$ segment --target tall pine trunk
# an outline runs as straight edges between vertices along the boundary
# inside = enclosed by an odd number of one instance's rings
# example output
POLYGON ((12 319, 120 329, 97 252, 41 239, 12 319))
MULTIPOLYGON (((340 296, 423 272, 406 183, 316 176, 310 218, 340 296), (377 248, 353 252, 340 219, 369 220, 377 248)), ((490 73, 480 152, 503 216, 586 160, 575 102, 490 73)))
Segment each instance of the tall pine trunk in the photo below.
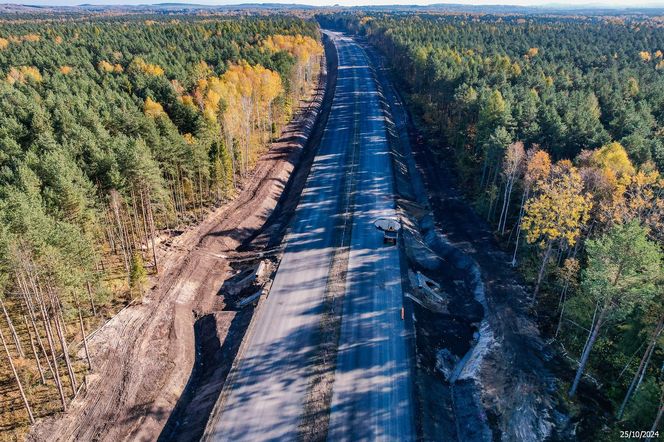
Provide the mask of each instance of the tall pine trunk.
POLYGON ((664 316, 661 316, 650 340, 647 348, 642 357, 638 368, 629 386, 619 410, 617 416, 618 419, 622 419, 626 406, 632 395, 636 390, 641 382, 646 371, 647 367, 659 337, 664 327, 664 316))
POLYGON ((80 329, 82 336, 86 358, 89 370, 92 370, 92 365, 88 347, 87 342, 87 338, 85 332, 81 310, 81 308, 78 302, 77 301, 77 306, 79 321, 80 329))
POLYGON ((72 396, 76 396, 77 384, 69 356, 68 345, 66 341, 65 334, 61 318, 59 304, 59 300, 48 284, 47 287, 48 292, 51 308, 54 313, 52 316, 53 324, 59 339, 62 352, 70 381, 70 386, 72 390, 72 396))
POLYGON ((29 340, 31 345, 31 349, 36 362, 42 384, 45 385, 46 383, 46 379, 44 373, 44 371, 39 358, 36 347, 34 343, 27 318, 27 316, 23 315, 24 321, 28 335, 29 340))
POLYGON ((63 411, 66 411, 67 405, 61 378, 59 371, 56 350, 49 317, 44 300, 44 296, 39 283, 32 275, 28 274, 30 279, 33 292, 39 306, 49 349, 51 354, 54 379, 59 393, 63 411))
POLYGON ((521 224, 525 209, 525 202, 527 201, 529 190, 527 187, 522 196, 521 205, 519 215, 516 226, 516 234, 515 247, 512 260, 512 267, 516 266, 516 260, 519 244, 521 229, 521 224))
POLYGON ((14 342, 14 344, 20 357, 22 358, 26 357, 21 346, 19 338, 15 328, 2 300, 0 297, 0 306, 2 309, 5 317, 14 342))
POLYGON ((556 331, 554 337, 557 337, 560 331, 565 310, 566 302, 566 294, 569 286, 569 282, 566 282, 561 292, 561 295, 559 303, 559 308, 561 309, 558 322, 556 329, 556 331))
POLYGON ((6 354, 8 358, 9 364, 19 389, 20 394, 23 401, 29 417, 30 423, 34 423, 35 421, 33 416, 32 411, 26 396, 21 382, 17 372, 14 365, 13 360, 5 341, 4 335, 0 328, 0 339, 3 345, 6 354))
POLYGON ((86 281, 86 287, 91 308, 94 316, 97 316, 97 311, 95 306, 94 299, 92 292, 91 285, 89 281, 86 281))
POLYGON ((55 379, 55 374, 38 328, 37 323, 38 320, 34 304, 31 299, 28 284, 22 274, 16 272, 16 279, 20 290, 24 299, 29 316, 31 325, 41 352, 54 379, 55 379))
POLYGON ((589 357, 591 351, 599 335, 601 329, 608 314, 609 308, 607 304, 605 304, 600 312, 599 316, 591 329, 590 336, 584 348, 573 383, 568 393, 570 397, 574 397, 581 379, 582 379, 589 357))
POLYGON ((146 196, 148 216, 151 240, 152 251, 154 264, 154 268, 155 274, 158 274, 158 265, 156 253, 156 249, 155 238, 156 234, 155 229, 155 225, 149 190, 146 196))
POLYGON ((509 197, 511 194, 511 184, 512 180, 510 175, 505 185, 505 188, 503 198, 503 203, 501 207, 501 211, 499 219, 498 229, 503 236, 505 228, 504 226, 506 223, 506 218, 507 218, 506 214, 509 204, 509 197))

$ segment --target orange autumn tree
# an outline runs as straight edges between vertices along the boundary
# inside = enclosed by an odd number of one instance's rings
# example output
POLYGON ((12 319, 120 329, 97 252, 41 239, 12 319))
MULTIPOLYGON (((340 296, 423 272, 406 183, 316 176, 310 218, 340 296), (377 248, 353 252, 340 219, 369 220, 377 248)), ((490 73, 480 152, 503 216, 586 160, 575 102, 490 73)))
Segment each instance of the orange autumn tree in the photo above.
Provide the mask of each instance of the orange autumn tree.
POLYGON ((528 243, 537 243, 545 250, 533 295, 533 300, 537 296, 553 248, 556 243, 562 248, 573 246, 579 237, 582 228, 588 220, 590 209, 592 205, 590 199, 583 194, 583 182, 577 169, 567 159, 554 164, 548 177, 538 180, 535 185, 537 195, 527 202, 522 223, 528 243))

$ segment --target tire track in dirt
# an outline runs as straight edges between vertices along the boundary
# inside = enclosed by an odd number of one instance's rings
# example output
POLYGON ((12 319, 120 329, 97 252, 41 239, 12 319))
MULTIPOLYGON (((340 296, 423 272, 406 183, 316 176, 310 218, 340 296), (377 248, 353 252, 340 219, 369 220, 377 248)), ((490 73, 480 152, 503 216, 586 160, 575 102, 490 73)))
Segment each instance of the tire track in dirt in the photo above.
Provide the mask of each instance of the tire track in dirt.
POLYGON ((245 240, 260 230, 273 213, 294 169, 302 156, 307 139, 315 123, 322 101, 325 83, 323 76, 312 99, 286 128, 281 137, 259 161, 251 175, 244 180, 243 187, 234 200, 215 210, 200 224, 187 230, 168 245, 160 245, 161 272, 143 303, 126 309, 109 321, 89 343, 95 368, 87 380, 87 392, 73 401, 68 412, 40 420, 32 429, 28 440, 156 440, 187 383, 195 360, 194 312, 203 314, 223 309, 223 299, 217 293, 227 275, 228 263, 226 259, 216 257, 235 250, 245 240))

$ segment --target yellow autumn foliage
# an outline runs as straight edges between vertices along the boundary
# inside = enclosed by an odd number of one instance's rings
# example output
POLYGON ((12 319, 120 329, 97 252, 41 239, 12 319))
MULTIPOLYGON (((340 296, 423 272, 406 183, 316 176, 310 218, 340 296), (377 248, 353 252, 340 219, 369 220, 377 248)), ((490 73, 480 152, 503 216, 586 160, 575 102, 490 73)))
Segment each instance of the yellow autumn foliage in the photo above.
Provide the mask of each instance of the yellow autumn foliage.
POLYGON ((191 107, 195 107, 194 100, 192 96, 190 95, 184 95, 180 97, 179 96, 180 101, 186 106, 191 107))
POLYGON ((298 35, 293 36, 289 35, 279 35, 269 36, 263 43, 264 47, 274 52, 284 51, 306 64, 312 56, 320 56, 323 52, 323 48, 319 42, 307 36, 298 35))
POLYGON ((638 53, 642 61, 648 62, 651 61, 652 57, 650 52, 646 51, 642 51, 638 53))
POLYGON ((134 59, 131 65, 132 69, 135 69, 147 75, 154 76, 161 76, 165 74, 163 68, 156 64, 151 64, 146 62, 141 57, 134 59))
POLYGON ((251 106, 259 113, 267 113, 267 108, 276 97, 283 92, 283 86, 279 74, 260 65, 251 66, 247 63, 231 65, 221 77, 212 77, 198 81, 198 86, 195 96, 199 99, 199 104, 208 118, 212 120, 216 118, 216 114, 221 110, 226 114, 242 112, 243 108, 245 112, 252 112, 251 106), (222 101, 225 107, 221 109, 222 101))
POLYGON ((123 67, 119 64, 114 65, 109 62, 105 60, 102 60, 98 65, 98 69, 104 72, 111 73, 120 73, 124 71, 123 67))
POLYGON ((113 72, 114 67, 113 66, 112 64, 107 61, 103 60, 99 62, 98 66, 99 70, 103 71, 104 72, 113 72))
POLYGON ((189 145, 194 145, 196 142, 196 138, 190 133, 185 133, 183 136, 184 141, 189 145))
POLYGON ((636 219, 649 228, 652 233, 661 238, 664 231, 664 200, 660 197, 664 189, 664 180, 656 170, 646 171, 640 170, 630 176, 624 176, 611 196, 600 204, 599 220, 603 223, 608 224, 617 223, 624 224, 636 219))
POLYGON ((63 75, 67 75, 71 72, 73 68, 70 66, 64 65, 66 66, 61 66, 59 70, 63 75))
POLYGON ((40 36, 36 34, 32 34, 31 32, 31 34, 27 34, 21 37, 22 42, 23 41, 30 42, 36 42, 40 41, 40 36))
POLYGON ((9 46, 9 40, 0 37, 0 50, 5 49, 9 46))
POLYGON ((21 83, 22 84, 26 83, 30 80, 37 82, 42 82, 42 75, 36 67, 28 66, 21 66, 19 67, 12 67, 7 75, 6 80, 9 84, 21 83))
POLYGON ((601 169, 605 170, 609 170, 618 177, 625 175, 633 175, 635 170, 630 160, 624 147, 619 142, 613 142, 594 151, 592 155, 592 160, 595 165, 601 169))
POLYGON ((160 116, 165 113, 161 104, 155 101, 149 97, 145 100, 144 107, 144 113, 148 116, 155 118, 160 116))
POLYGON ((240 173, 245 173, 252 165, 261 149, 270 139, 275 116, 272 108, 274 100, 284 92, 280 75, 276 72, 259 65, 252 66, 245 62, 230 65, 220 77, 212 76, 206 79, 202 78, 198 80, 197 85, 191 96, 186 95, 181 97, 182 103, 196 105, 208 121, 220 124, 226 146, 240 146, 240 173))
POLYGON ((318 74, 320 65, 319 60, 323 53, 323 47, 318 41, 310 37, 299 35, 274 35, 267 38, 263 43, 263 47, 268 50, 273 52, 284 51, 291 55, 296 61, 291 80, 293 86, 291 89, 292 98, 296 100, 301 97, 306 95, 318 74))
POLYGON ((526 238, 529 243, 541 242, 543 244, 549 244, 553 241, 561 240, 570 246, 574 245, 580 235, 581 229, 587 221, 592 204, 589 198, 583 194, 583 181, 577 169, 568 160, 563 160, 553 166, 550 174, 545 178, 538 180, 535 186, 535 196, 526 203, 524 216, 522 222, 522 227, 527 234, 526 238))

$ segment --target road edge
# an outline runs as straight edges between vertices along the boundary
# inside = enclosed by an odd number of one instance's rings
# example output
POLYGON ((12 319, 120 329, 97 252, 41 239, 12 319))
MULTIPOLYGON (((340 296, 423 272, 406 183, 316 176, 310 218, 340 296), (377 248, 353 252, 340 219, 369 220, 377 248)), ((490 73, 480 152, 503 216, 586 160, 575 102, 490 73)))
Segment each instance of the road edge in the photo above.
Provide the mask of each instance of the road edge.
MULTIPOLYGON (((315 157, 319 141, 328 118, 336 83, 336 58, 330 59, 327 48, 330 43, 328 37, 323 37, 323 43, 325 47, 324 64, 325 70, 319 79, 319 90, 325 84, 322 94, 316 98, 317 103, 311 111, 315 113, 314 123, 304 128, 301 149, 306 152, 314 149, 311 156, 315 157)), ((253 314, 249 325, 243 337, 239 348, 223 386, 222 391, 211 412, 201 439, 203 441, 209 441, 214 440, 214 425, 221 416, 225 402, 230 392, 231 381, 236 376, 239 365, 254 329, 255 323, 259 321, 263 303, 269 295, 269 288, 260 298, 253 314)), ((284 247, 290 232, 290 224, 281 240, 282 246, 281 251, 277 258, 278 262, 273 275, 278 271, 284 247)), ((303 163, 298 163, 291 173, 283 193, 288 192, 292 180, 297 174, 303 163)), ((269 218, 265 223, 269 223, 269 218)))
MULTIPOLYGON (((407 210, 403 207, 399 180, 399 176, 408 174, 409 170, 404 170, 404 165, 398 161, 398 157, 403 155, 400 148, 401 142, 392 112, 390 101, 398 101, 387 99, 386 92, 391 84, 390 79, 383 75, 379 74, 382 64, 378 61, 371 45, 364 38, 356 38, 358 43, 365 53, 366 58, 372 62, 371 70, 379 93, 379 100, 385 120, 387 141, 389 146, 394 188, 394 201, 397 214, 402 224, 407 210)), ((416 440, 423 440, 419 416, 419 397, 417 394, 416 375, 416 341, 415 318, 412 300, 406 295, 413 290, 409 276, 409 261, 405 250, 406 246, 402 235, 400 235, 398 243, 402 290, 406 339, 409 356, 409 366, 411 383, 413 426, 416 431, 416 440)))

